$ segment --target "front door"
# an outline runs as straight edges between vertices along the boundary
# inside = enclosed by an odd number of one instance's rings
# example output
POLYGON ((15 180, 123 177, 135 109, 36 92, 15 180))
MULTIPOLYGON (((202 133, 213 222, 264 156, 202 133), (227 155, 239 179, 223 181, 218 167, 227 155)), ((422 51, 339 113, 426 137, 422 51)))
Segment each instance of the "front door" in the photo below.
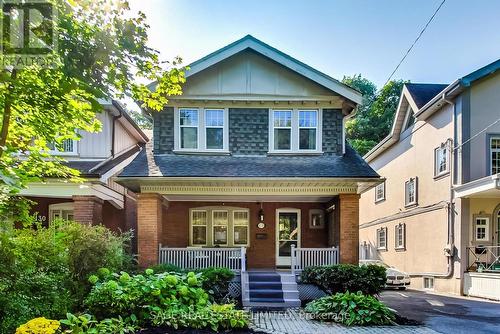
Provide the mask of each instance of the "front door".
POLYGON ((291 246, 300 247, 300 209, 278 209, 276 213, 276 260, 277 266, 291 266, 291 246))

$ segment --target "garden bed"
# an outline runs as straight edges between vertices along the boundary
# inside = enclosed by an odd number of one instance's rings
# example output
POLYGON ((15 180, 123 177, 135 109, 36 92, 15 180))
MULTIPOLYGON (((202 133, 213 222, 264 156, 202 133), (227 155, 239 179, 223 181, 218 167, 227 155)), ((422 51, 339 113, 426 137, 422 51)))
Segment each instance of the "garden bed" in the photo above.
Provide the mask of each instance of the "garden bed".
POLYGON ((207 329, 177 329, 166 327, 162 327, 160 328, 156 328, 144 329, 137 333, 140 334, 214 334, 218 333, 237 334, 264 334, 264 332, 256 331, 249 329, 222 330, 216 331, 211 330, 207 329))

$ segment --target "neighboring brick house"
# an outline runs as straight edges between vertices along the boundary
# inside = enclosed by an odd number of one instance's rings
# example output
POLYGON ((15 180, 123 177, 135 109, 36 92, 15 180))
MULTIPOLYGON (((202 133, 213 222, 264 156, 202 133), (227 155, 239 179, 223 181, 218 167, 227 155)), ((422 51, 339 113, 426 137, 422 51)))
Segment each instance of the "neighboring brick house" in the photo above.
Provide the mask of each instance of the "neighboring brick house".
POLYGON ((96 116, 102 122, 102 130, 97 133, 80 132, 82 138, 78 141, 69 140, 65 142, 61 151, 55 150, 50 153, 64 158, 69 166, 80 171, 81 176, 86 180, 82 183, 73 183, 63 179, 49 178, 42 182, 30 183, 27 188, 22 190, 21 194, 35 202, 31 212, 38 214, 38 220, 46 224, 56 218, 73 219, 79 222, 89 224, 103 224, 115 231, 124 231, 136 228, 136 195, 122 186, 113 181, 113 177, 123 169, 139 152, 149 139, 130 117, 118 102, 101 102, 105 110, 96 116))
POLYGON ((292 248, 318 248, 339 247, 340 262, 358 263, 358 238, 359 192, 380 182, 379 177, 345 141, 344 123, 361 101, 360 93, 250 36, 247 36, 189 65, 182 95, 170 97, 167 107, 160 113, 153 112, 154 128, 154 141, 132 161, 117 178, 117 182, 138 193, 138 253, 140 265, 147 266, 159 261, 159 246, 185 250, 169 261, 210 261, 200 255, 186 256, 192 249, 245 247, 248 268, 290 267, 292 248))
POLYGON ((386 181, 378 186, 362 194, 360 203, 363 208, 360 213, 360 240, 362 244, 362 257, 381 260, 411 275, 411 288, 425 289, 484 297, 500 300, 500 90, 500 59, 449 84, 425 84, 409 83, 404 86, 390 135, 364 156, 366 160, 386 181))

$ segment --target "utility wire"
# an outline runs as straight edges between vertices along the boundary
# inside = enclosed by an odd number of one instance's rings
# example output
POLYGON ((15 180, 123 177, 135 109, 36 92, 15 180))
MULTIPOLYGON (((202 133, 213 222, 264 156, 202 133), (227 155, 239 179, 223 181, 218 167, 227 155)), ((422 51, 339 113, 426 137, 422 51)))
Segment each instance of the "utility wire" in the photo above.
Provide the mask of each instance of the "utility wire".
POLYGON ((429 25, 433 20, 439 11, 446 1, 447 0, 443 0, 437 8, 433 14, 427 22, 413 43, 406 52, 396 67, 390 75, 384 85, 385 86, 391 80, 393 76, 399 68, 411 51, 421 37, 422 36, 429 25))

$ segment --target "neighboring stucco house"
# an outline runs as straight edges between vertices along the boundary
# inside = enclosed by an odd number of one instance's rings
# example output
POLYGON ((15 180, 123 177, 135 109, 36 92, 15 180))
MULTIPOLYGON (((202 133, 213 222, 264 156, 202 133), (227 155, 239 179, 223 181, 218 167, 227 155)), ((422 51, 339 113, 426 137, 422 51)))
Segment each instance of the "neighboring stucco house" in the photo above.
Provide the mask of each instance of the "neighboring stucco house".
POLYGON ((168 106, 159 113, 153 112, 154 128, 154 142, 140 153, 117 178, 117 182, 138 193, 138 260, 143 267, 163 261, 192 267, 206 262, 229 267, 238 254, 223 256, 224 249, 244 250, 247 269, 262 268, 291 267, 293 249, 315 248, 326 253, 316 252, 315 263, 332 263, 327 251, 334 246, 339 246, 340 263, 358 263, 359 192, 380 182, 380 178, 345 141, 344 121, 352 115, 362 96, 357 91, 250 36, 247 36, 189 65, 182 95, 170 97, 168 106), (211 255, 202 249, 221 249, 211 255))
POLYGON ((500 87, 500 59, 448 85, 434 84, 405 84, 390 135, 364 156, 366 160, 386 181, 361 195, 360 226, 361 258, 379 259, 412 275, 411 287, 500 299, 499 230, 500 226, 500 87))
POLYGON ((80 171, 81 175, 84 179, 84 183, 73 183, 64 179, 50 178, 38 183, 30 183, 27 188, 22 190, 21 194, 37 203, 32 208, 32 212, 38 214, 38 220, 43 223, 47 223, 56 218, 73 219, 78 222, 90 224, 102 224, 116 231, 123 231, 135 229, 136 213, 136 198, 135 194, 113 181, 113 177, 123 169, 139 152, 149 139, 130 117, 117 101, 102 102, 104 110, 96 116, 102 124, 102 131, 96 133, 80 132, 81 139, 77 141, 69 140, 64 143, 63 150, 54 150, 49 153, 65 158, 68 166, 80 171))

